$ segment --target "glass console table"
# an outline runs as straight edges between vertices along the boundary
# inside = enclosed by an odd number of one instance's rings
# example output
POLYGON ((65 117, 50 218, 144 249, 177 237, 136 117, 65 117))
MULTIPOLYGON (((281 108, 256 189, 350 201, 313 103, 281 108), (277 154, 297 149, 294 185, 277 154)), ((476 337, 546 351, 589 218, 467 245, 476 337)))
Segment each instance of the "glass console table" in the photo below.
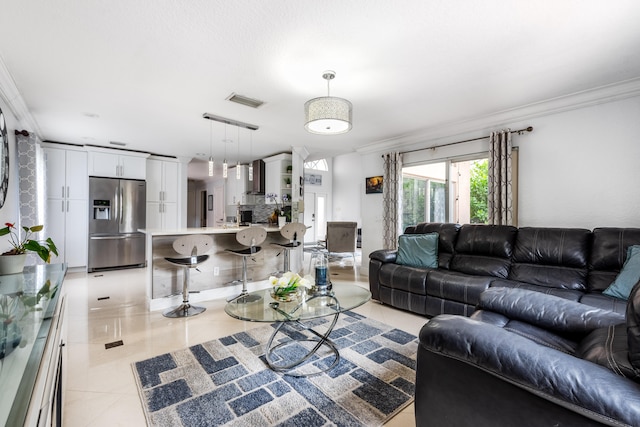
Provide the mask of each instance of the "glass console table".
POLYGON ((57 369, 61 349, 51 341, 47 347, 47 342, 55 335, 59 337, 60 315, 63 303, 62 285, 66 272, 66 264, 50 264, 25 267, 22 274, 0 275, 0 387, 2 394, 0 401, 0 425, 13 426, 34 425, 38 419, 53 415, 56 419, 51 420, 51 424, 58 425, 61 419, 60 407, 51 407, 52 404, 62 404, 52 393, 60 391, 51 386, 51 395, 46 395, 48 388, 41 385, 59 374, 57 369), (44 414, 34 413, 40 409, 44 414))
POLYGON ((288 302, 280 302, 273 299, 270 294, 270 289, 255 291, 250 294, 260 297, 257 301, 249 303, 231 301, 225 307, 225 312, 232 317, 248 321, 277 323, 265 348, 265 358, 269 367, 276 372, 281 372, 287 375, 301 377, 316 375, 329 370, 338 364, 340 357, 338 349, 329 337, 338 319, 339 314, 357 307, 370 300, 371 294, 367 289, 354 285, 334 285, 331 294, 315 294, 303 292, 296 301, 288 302), (300 373, 296 369, 302 365, 322 347, 326 346, 335 356, 334 361, 328 366, 320 371, 312 373, 300 373), (276 351, 303 341, 311 342, 312 346, 307 346, 302 354, 298 350, 289 360, 276 362, 274 356, 276 351), (289 328, 295 331, 302 328, 314 336, 301 338, 299 334, 287 333, 292 339, 274 345, 274 340, 280 332, 286 333, 282 328, 289 328), (311 322, 303 323, 310 320, 328 316, 333 316, 326 330, 320 332, 310 326, 311 322))

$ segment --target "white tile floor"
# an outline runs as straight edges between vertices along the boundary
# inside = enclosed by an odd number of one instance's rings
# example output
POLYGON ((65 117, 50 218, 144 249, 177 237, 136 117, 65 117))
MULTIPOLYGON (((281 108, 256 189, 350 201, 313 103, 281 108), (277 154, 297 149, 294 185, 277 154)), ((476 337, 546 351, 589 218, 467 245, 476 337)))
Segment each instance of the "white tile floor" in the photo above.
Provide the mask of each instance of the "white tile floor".
MULTIPOLYGON (((258 326, 262 324, 242 321, 230 317, 224 313, 225 299, 198 303, 208 308, 203 314, 187 319, 169 319, 162 316, 161 311, 149 312, 145 306, 145 268, 97 273, 68 273, 64 285, 67 297, 66 322, 68 330, 64 396, 64 423, 65 427, 132 426, 146 425, 130 363, 258 326), (105 350, 105 344, 122 339, 124 345, 105 350), (104 300, 97 299, 109 296, 104 300)), ((369 302, 354 311, 417 335, 427 318, 414 315, 373 302, 369 302)), ((347 260, 344 266, 331 265, 333 283, 348 282, 368 287, 367 277, 360 277, 347 260)), ((385 425, 408 427, 415 426, 413 403, 385 425)))

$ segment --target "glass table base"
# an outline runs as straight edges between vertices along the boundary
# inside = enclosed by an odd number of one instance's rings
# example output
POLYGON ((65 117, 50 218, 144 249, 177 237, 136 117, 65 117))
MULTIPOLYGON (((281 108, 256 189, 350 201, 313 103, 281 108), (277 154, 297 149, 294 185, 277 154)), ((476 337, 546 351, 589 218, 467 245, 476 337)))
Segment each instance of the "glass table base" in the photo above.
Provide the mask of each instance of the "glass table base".
MULTIPOLYGON (((293 320, 278 322, 266 345, 265 358, 269 368, 276 372, 295 377, 309 377, 321 374, 334 368, 340 362, 340 356, 337 346, 328 338, 337 323, 340 312, 338 300, 333 296, 321 295, 326 298, 329 297, 335 305, 336 311, 328 328, 324 333, 319 332, 309 327, 299 320, 293 320), (329 365, 324 368, 314 372, 301 372, 297 369, 306 363, 322 346, 326 347, 334 354, 334 361, 329 365), (274 345, 274 340, 283 328, 290 328, 293 323, 316 336, 298 339, 293 339, 274 345), (292 360, 286 360, 286 354, 283 358, 284 349, 288 346, 301 343, 302 342, 311 342, 316 344, 308 350, 305 346, 306 351, 292 360), (278 356, 285 361, 278 363, 273 359, 279 349, 278 356)), ((301 306, 301 304, 296 307, 291 313, 287 313, 279 309, 279 303, 270 303, 271 308, 288 318, 296 313, 301 306)), ((311 297, 308 301, 317 297, 311 297)))

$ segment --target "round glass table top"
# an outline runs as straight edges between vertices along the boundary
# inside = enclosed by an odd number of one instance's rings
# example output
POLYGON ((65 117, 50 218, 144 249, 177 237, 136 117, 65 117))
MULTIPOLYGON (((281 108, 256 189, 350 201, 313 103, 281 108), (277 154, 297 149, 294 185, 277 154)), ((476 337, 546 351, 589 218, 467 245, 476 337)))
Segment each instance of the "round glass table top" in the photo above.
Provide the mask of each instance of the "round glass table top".
POLYGON ((287 302, 277 301, 270 296, 270 289, 265 289, 249 293, 260 297, 256 302, 243 302, 242 298, 229 302, 225 307, 225 312, 232 317, 243 320, 261 322, 279 322, 309 319, 333 315, 358 307, 370 300, 371 294, 368 290, 359 286, 347 284, 333 284, 332 295, 319 295, 310 293, 308 289, 304 288, 302 293, 295 301, 287 302))

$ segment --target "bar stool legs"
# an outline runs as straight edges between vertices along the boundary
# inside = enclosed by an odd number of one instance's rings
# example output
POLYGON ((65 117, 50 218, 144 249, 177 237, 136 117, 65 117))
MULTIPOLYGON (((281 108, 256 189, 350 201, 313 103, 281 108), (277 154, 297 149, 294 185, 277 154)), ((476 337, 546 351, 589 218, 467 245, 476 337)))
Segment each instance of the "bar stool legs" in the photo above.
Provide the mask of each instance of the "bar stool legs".
POLYGON ((194 316, 199 314, 205 311, 207 309, 204 307, 191 305, 189 301, 189 293, 188 286, 190 282, 190 267, 184 267, 184 271, 183 290, 182 294, 183 296, 183 303, 176 307, 171 308, 163 312, 163 316, 170 318, 178 318, 194 316))
POLYGON ((240 294, 227 300, 228 302, 243 303, 248 303, 255 302, 261 299, 261 297, 257 295, 250 295, 247 289, 247 257, 242 255, 242 289, 240 294))

